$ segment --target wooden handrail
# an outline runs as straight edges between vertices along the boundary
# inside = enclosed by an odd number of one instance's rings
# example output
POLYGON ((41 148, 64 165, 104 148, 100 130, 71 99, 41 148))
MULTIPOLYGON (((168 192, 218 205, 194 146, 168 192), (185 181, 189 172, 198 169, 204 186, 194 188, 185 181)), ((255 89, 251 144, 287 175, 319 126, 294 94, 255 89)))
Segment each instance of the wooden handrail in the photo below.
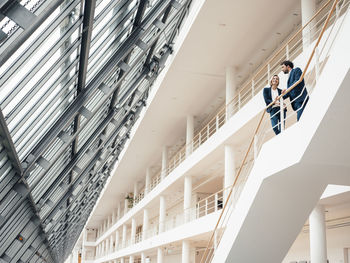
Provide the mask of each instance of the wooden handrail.
MULTIPOLYGON (((251 77, 250 80, 243 84, 242 86, 246 86, 262 72, 270 62, 274 60, 280 52, 282 52, 287 46, 289 44, 296 38, 298 34, 302 32, 313 20, 316 16, 322 12, 329 4, 329 3, 334 0, 328 0, 311 18, 308 22, 297 31, 292 36, 280 49, 278 49, 268 61, 251 77)), ((229 105, 235 100, 238 98, 239 94, 237 94, 234 98, 221 108, 214 117, 213 117, 207 122, 208 124, 213 121, 215 120, 216 116, 220 113, 224 112, 226 109, 227 105, 229 105)), ((180 148, 180 150, 170 159, 170 163, 174 158, 176 158, 177 154, 182 151, 192 143, 194 141, 191 141, 180 148)), ((193 137, 195 138, 207 128, 207 125, 197 132, 197 134, 193 137)))
MULTIPOLYGON (((297 82, 296 82, 289 88, 279 96, 275 98, 275 100, 265 107, 262 114, 251 140, 245 155, 239 169, 233 184, 229 193, 227 197, 224 205, 214 229, 212 234, 209 240, 206 248, 201 259, 200 263, 204 263, 208 254, 211 242, 213 241, 214 237, 224 213, 228 204, 234 188, 241 174, 242 169, 254 142, 255 137, 259 130, 267 108, 268 108, 274 104, 283 96, 291 91, 303 80, 306 73, 308 69, 312 59, 325 31, 325 30, 334 11, 339 0, 334 0, 332 7, 328 15, 315 45, 310 56, 302 74, 297 82)), ((306 26, 311 22, 320 11, 319 10, 312 18, 302 29, 297 32, 299 33, 306 26)), ((331 1, 329 0, 326 5, 331 1)))

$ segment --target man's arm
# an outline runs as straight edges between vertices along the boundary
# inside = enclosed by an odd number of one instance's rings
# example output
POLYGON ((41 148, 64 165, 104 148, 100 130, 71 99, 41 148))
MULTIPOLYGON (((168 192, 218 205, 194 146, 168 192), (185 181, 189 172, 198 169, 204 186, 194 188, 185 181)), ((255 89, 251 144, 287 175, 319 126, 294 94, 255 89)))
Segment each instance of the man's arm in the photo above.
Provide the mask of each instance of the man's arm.
POLYGON ((299 80, 302 74, 302 72, 300 68, 296 68, 294 74, 294 79, 293 84, 299 80))

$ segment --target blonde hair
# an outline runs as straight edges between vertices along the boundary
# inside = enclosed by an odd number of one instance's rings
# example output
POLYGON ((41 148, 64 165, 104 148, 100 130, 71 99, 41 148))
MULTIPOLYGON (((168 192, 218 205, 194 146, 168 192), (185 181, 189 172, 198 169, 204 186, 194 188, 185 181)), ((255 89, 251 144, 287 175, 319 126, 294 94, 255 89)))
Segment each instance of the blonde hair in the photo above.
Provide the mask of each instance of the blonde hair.
POLYGON ((277 77, 278 78, 278 82, 277 87, 279 86, 279 77, 276 73, 275 75, 273 75, 270 81, 270 85, 272 88, 272 81, 274 77, 277 77))

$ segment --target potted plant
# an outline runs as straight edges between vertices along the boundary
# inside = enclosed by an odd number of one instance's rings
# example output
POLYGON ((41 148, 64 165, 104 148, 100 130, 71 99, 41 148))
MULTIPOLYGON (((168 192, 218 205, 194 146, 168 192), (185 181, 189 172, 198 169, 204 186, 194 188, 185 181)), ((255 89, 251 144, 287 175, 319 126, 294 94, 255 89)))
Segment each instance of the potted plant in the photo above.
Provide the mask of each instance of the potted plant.
POLYGON ((133 194, 134 193, 128 193, 125 198, 127 201, 128 199, 128 208, 132 208, 133 206, 134 199, 133 194))

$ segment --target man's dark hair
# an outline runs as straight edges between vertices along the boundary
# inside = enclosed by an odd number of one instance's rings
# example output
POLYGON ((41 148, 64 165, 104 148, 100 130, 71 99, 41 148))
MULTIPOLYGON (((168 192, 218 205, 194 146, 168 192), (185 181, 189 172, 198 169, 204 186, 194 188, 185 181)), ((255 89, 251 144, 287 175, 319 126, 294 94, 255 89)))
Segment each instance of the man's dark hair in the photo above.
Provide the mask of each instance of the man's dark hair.
POLYGON ((294 68, 294 65, 291 61, 287 60, 285 61, 284 61, 280 64, 283 65, 291 67, 289 68, 294 68))

